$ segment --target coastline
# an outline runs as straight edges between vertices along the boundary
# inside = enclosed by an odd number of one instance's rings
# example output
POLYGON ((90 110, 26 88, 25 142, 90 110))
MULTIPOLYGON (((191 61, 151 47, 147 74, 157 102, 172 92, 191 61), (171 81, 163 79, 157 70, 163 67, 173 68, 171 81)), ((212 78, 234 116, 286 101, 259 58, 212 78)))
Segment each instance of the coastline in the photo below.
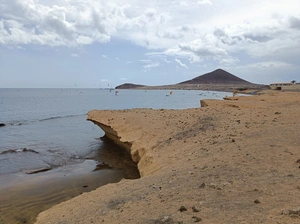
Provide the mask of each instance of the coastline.
POLYGON ((252 84, 245 85, 235 84, 176 84, 174 85, 153 86, 134 86, 126 88, 115 88, 117 89, 121 89, 142 90, 194 90, 211 91, 228 92, 241 91, 241 92, 245 91, 247 92, 268 90, 268 86, 264 85, 252 84))
POLYGON ((297 119, 300 115, 300 93, 278 92, 268 91, 264 94, 250 97, 236 96, 223 101, 215 100, 202 100, 202 108, 179 110, 163 110, 139 109, 112 111, 90 111, 87 118, 105 129, 106 135, 131 152, 133 160, 137 162, 141 178, 134 180, 123 180, 119 183, 106 185, 55 206, 39 215, 36 223, 191 223, 195 222, 208 223, 277 223, 275 222, 288 223, 296 222, 300 217, 299 199, 300 195, 300 153, 298 149, 300 142, 299 135, 300 125, 297 119))

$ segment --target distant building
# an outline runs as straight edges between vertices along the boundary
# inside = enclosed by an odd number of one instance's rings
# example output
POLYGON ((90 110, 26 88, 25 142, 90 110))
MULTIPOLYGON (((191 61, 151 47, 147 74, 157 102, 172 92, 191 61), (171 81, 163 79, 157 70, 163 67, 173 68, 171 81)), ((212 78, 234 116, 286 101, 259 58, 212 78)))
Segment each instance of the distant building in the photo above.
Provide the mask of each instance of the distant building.
POLYGON ((299 83, 295 84, 294 84, 290 82, 286 83, 274 83, 270 84, 270 88, 274 90, 300 90, 300 85, 299 83))

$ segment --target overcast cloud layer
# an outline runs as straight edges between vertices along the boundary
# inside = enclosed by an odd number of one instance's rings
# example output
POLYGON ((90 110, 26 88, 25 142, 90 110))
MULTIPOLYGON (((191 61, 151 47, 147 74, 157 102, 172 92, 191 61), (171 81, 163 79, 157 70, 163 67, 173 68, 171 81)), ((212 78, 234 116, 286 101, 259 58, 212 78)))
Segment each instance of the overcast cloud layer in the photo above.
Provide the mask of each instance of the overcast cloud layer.
POLYGON ((198 0, 174 1, 176 0, 151 1, 125 0, 120 1, 84 0, 0 0, 0 87, 73 87, 74 85, 82 87, 97 87, 101 84, 115 86, 125 82, 129 82, 153 85, 177 83, 211 71, 217 68, 222 68, 251 82, 268 84, 272 82, 299 80, 300 36, 300 0, 244 0, 198 0))

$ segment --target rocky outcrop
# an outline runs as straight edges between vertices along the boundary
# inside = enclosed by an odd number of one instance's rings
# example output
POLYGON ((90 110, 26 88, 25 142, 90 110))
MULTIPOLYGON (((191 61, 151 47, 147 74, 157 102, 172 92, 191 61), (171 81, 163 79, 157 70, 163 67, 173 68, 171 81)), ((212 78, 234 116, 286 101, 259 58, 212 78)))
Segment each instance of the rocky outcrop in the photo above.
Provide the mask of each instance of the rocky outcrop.
MULTIPOLYGON (((99 126, 105 133, 105 137, 111 140, 129 153, 130 153, 132 160, 137 163, 138 169, 141 176, 144 176, 150 174, 159 169, 159 166, 153 162, 152 152, 151 148, 154 146, 147 144, 147 133, 143 132, 139 122, 134 122, 134 117, 131 110, 116 111, 94 110, 89 112, 87 120, 91 121, 95 124, 99 126), (119 113, 119 116, 114 117, 112 113, 119 113), (128 122, 132 122, 132 125, 128 126, 128 122), (120 113, 125 116, 120 117, 120 113)), ((151 111, 151 109, 141 109, 146 113, 146 111, 151 111)))
MULTIPOLYGON (((96 121, 88 119, 88 120, 92 121, 92 122, 100 127, 105 133, 105 137, 106 137, 111 140, 116 144, 120 146, 120 147, 124 149, 129 153, 131 153, 132 142, 124 142, 120 141, 121 137, 117 135, 119 134, 112 128, 112 127, 96 121)), ((134 161, 137 162, 139 161, 134 161)))

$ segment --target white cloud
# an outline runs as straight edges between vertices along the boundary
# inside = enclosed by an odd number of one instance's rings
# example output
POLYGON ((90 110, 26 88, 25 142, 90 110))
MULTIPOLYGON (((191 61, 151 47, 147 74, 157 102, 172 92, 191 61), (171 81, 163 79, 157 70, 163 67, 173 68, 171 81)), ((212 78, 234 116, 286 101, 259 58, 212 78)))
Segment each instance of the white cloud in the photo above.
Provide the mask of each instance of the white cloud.
POLYGON ((117 57, 114 58, 119 61, 121 60, 117 57))
POLYGON ((180 1, 179 3, 180 5, 185 7, 189 6, 189 3, 186 1, 180 1))
MULTIPOLYGON (((137 54, 143 51, 143 56, 126 57, 125 63, 140 62, 145 69, 159 67, 158 61, 164 65, 176 59, 182 61, 189 60, 189 71, 195 66, 210 64, 216 66, 240 66, 247 63, 251 60, 254 69, 259 69, 259 63, 276 62, 275 66, 294 66, 298 64, 297 60, 300 56, 300 0, 294 0, 285 1, 279 0, 242 0, 197 0, 193 1, 185 0, 146 1, 130 0, 117 1, 93 0, 0 0, 0 47, 4 49, 12 49, 25 48, 25 52, 34 48, 50 48, 66 47, 75 51, 91 49, 83 45, 99 46, 111 41, 112 45, 107 45, 107 51, 101 50, 102 57, 113 54, 125 56, 117 53, 117 47, 126 45, 126 50, 130 42, 130 47, 137 45, 142 48, 134 48, 127 54, 137 54), (144 62, 137 59, 145 56, 144 62)), ((120 60, 116 56, 114 60, 120 60)), ((179 66, 184 67, 177 61, 179 66)))
POLYGON ((219 44, 219 40, 215 37, 212 35, 206 35, 201 38, 197 39, 196 39, 190 42, 182 43, 181 43, 174 47, 170 48, 163 52, 157 52, 153 54, 162 54, 170 56, 185 58, 187 58, 192 62, 201 62, 205 60, 212 60, 220 62, 221 61, 225 59, 229 59, 230 57, 224 47, 219 44))
POLYGON ((165 62, 168 64, 172 62, 164 58, 164 62, 165 62))
POLYGON ((95 41, 93 39, 87 36, 80 36, 76 38, 76 42, 81 45, 86 45, 91 44, 95 41))
POLYGON ((140 59, 139 61, 143 63, 151 63, 153 61, 149 59, 140 59))
POLYGON ((224 66, 229 66, 234 65, 239 62, 239 59, 235 57, 231 57, 227 58, 221 59, 220 64, 224 66))
POLYGON ((201 0, 196 2, 198 3, 197 4, 202 5, 209 4, 207 5, 212 5, 212 2, 209 0, 201 0))
POLYGON ((158 62, 155 62, 148 64, 142 67, 144 67, 144 69, 149 69, 157 67, 160 65, 158 62))
POLYGON ((75 57, 79 57, 79 55, 74 53, 73 53, 71 54, 70 55, 70 56, 75 57))
POLYGON ((103 57, 101 58, 108 59, 110 58, 106 55, 100 55, 103 57))
POLYGON ((263 69, 262 70, 269 68, 271 69, 282 68, 286 68, 291 66, 292 65, 284 62, 278 61, 265 61, 267 62, 263 62, 253 63, 246 66, 249 68, 263 69))
POLYGON ((119 80, 124 81, 128 80, 128 78, 122 77, 124 78, 120 78, 119 80))
POLYGON ((176 57, 175 61, 181 66, 186 68, 187 69, 188 69, 187 65, 183 63, 178 59, 176 57))

